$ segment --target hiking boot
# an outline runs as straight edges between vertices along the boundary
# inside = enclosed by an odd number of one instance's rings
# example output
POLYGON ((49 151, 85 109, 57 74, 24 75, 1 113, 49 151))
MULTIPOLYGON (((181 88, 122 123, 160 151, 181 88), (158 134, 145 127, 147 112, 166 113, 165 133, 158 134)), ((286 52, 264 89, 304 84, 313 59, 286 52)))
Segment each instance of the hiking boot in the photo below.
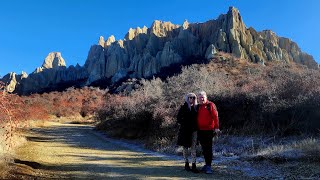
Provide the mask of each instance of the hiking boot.
POLYGON ((207 168, 207 165, 204 165, 201 169, 202 172, 205 172, 207 168))
POLYGON ((199 173, 199 171, 196 167, 196 163, 192 163, 192 167, 191 171, 194 173, 199 173))
POLYGON ((211 168, 211 166, 206 166, 206 168, 205 173, 208 174, 212 174, 213 172, 211 168))
POLYGON ((189 162, 186 162, 185 165, 185 169, 186 171, 190 171, 191 169, 190 170, 189 162))

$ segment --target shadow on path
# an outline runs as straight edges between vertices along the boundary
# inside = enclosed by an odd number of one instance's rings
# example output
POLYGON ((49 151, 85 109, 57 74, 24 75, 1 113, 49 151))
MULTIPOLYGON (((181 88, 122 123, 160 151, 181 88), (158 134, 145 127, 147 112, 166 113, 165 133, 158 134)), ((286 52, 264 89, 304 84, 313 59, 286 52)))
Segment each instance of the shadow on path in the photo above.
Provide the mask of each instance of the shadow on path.
POLYGON ((41 153, 47 153, 48 159, 53 158, 54 162, 43 160, 44 162, 38 162, 16 159, 16 163, 26 164, 36 169, 44 170, 61 175, 60 178, 91 179, 121 178, 126 179, 147 179, 151 178, 160 179, 168 179, 172 178, 181 179, 234 179, 234 175, 230 174, 227 170, 222 167, 212 175, 202 174, 204 173, 196 174, 189 172, 183 171, 183 161, 178 161, 166 160, 160 157, 154 156, 147 153, 131 150, 108 141, 101 136, 97 136, 92 126, 86 125, 62 124, 46 128, 38 128, 32 129, 32 133, 27 136, 28 141, 35 143, 39 147, 39 151, 47 151, 41 153))

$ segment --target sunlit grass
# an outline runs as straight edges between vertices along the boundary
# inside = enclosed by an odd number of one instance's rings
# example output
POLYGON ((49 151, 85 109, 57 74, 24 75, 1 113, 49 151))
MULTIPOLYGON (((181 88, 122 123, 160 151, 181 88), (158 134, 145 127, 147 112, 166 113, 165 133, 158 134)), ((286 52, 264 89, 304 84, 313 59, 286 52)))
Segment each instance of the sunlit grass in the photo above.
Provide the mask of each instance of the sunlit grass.
POLYGON ((314 138, 307 138, 307 139, 296 141, 286 145, 272 145, 268 147, 259 150, 256 154, 257 156, 261 156, 267 158, 267 159, 278 158, 283 158, 287 160, 302 159, 314 161, 319 161, 320 159, 320 145, 319 140, 318 140, 314 138))

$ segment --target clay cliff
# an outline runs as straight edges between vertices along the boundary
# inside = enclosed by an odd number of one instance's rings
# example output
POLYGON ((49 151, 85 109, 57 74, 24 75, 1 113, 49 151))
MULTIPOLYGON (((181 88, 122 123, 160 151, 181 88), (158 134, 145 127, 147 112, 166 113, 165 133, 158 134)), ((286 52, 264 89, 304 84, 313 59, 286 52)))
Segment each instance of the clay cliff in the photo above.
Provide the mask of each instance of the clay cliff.
POLYGON ((79 66, 80 65, 74 66, 70 66, 66 69, 66 64, 64 59, 62 57, 60 52, 52 52, 45 58, 43 63, 41 67, 36 68, 32 73, 28 75, 24 72, 20 75, 15 74, 17 73, 9 73, 3 77, 2 81, 7 84, 7 88, 6 88, 8 92, 15 92, 19 94, 28 94, 32 93, 41 92, 45 89, 50 88, 50 86, 54 86, 59 83, 77 81, 84 79, 87 79, 88 75, 83 67, 79 66))
POLYGON ((91 46, 85 66, 89 74, 89 83, 104 77, 110 77, 115 76, 124 77, 128 75, 131 77, 149 77, 159 72, 161 68, 177 63, 181 63, 186 59, 193 57, 198 57, 208 59, 212 58, 217 51, 222 51, 233 54, 237 57, 262 64, 267 61, 282 61, 288 63, 295 62, 306 65, 311 68, 317 68, 317 64, 312 56, 302 52, 296 43, 287 38, 279 37, 273 32, 269 30, 258 32, 251 28, 247 28, 243 21, 239 12, 236 8, 230 7, 228 13, 220 16, 215 20, 211 20, 204 23, 190 23, 186 21, 181 25, 175 25, 169 22, 154 21, 150 28, 143 27, 143 28, 130 29, 126 35, 124 40, 115 40, 114 36, 109 37, 107 41, 103 42, 103 37, 100 37, 98 45, 91 46))
POLYGON ((287 38, 279 37, 269 29, 258 33, 253 27, 247 28, 243 21, 238 9, 230 7, 228 12, 219 16, 217 19, 208 21, 203 23, 190 23, 186 20, 180 25, 176 25, 169 22, 156 21, 148 28, 144 26, 143 28, 138 27, 135 29, 130 28, 123 40, 118 40, 112 35, 106 40, 101 36, 98 41, 97 45, 91 46, 85 63, 83 67, 77 66, 70 66, 68 69, 60 53, 50 53, 44 61, 43 65, 28 76, 18 76, 12 73, 3 78, 8 85, 10 90, 22 94, 26 94, 38 91, 63 82, 75 82, 81 80, 82 85, 89 85, 102 79, 110 79, 112 84, 120 80, 126 78, 148 78, 160 72, 164 68, 176 64, 182 64, 192 58, 203 59, 209 60, 215 56, 216 52, 221 51, 233 54, 237 57, 263 65, 268 61, 280 61, 286 63, 291 63, 295 62, 305 65, 310 68, 319 68, 313 57, 301 51, 296 43, 287 38))

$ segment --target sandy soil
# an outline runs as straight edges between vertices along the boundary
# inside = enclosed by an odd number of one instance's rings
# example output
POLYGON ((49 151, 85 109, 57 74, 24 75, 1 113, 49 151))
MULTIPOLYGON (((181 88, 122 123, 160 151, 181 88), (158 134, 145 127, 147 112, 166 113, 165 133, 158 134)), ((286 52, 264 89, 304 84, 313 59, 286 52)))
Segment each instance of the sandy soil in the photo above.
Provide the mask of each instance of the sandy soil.
MULTIPOLYGON (((10 174, 7 178, 14 179, 110 179, 114 178, 121 179, 249 179, 240 171, 235 170, 231 171, 224 166, 218 165, 213 165, 214 173, 210 175, 202 173, 198 174, 184 171, 182 160, 172 160, 141 151, 131 149, 110 141, 102 135, 92 130, 92 126, 88 125, 70 124, 54 123, 48 127, 35 128, 25 134, 28 142, 17 150, 15 159, 11 166, 10 174)), ((203 164, 199 164, 199 169, 202 165, 203 164)))

